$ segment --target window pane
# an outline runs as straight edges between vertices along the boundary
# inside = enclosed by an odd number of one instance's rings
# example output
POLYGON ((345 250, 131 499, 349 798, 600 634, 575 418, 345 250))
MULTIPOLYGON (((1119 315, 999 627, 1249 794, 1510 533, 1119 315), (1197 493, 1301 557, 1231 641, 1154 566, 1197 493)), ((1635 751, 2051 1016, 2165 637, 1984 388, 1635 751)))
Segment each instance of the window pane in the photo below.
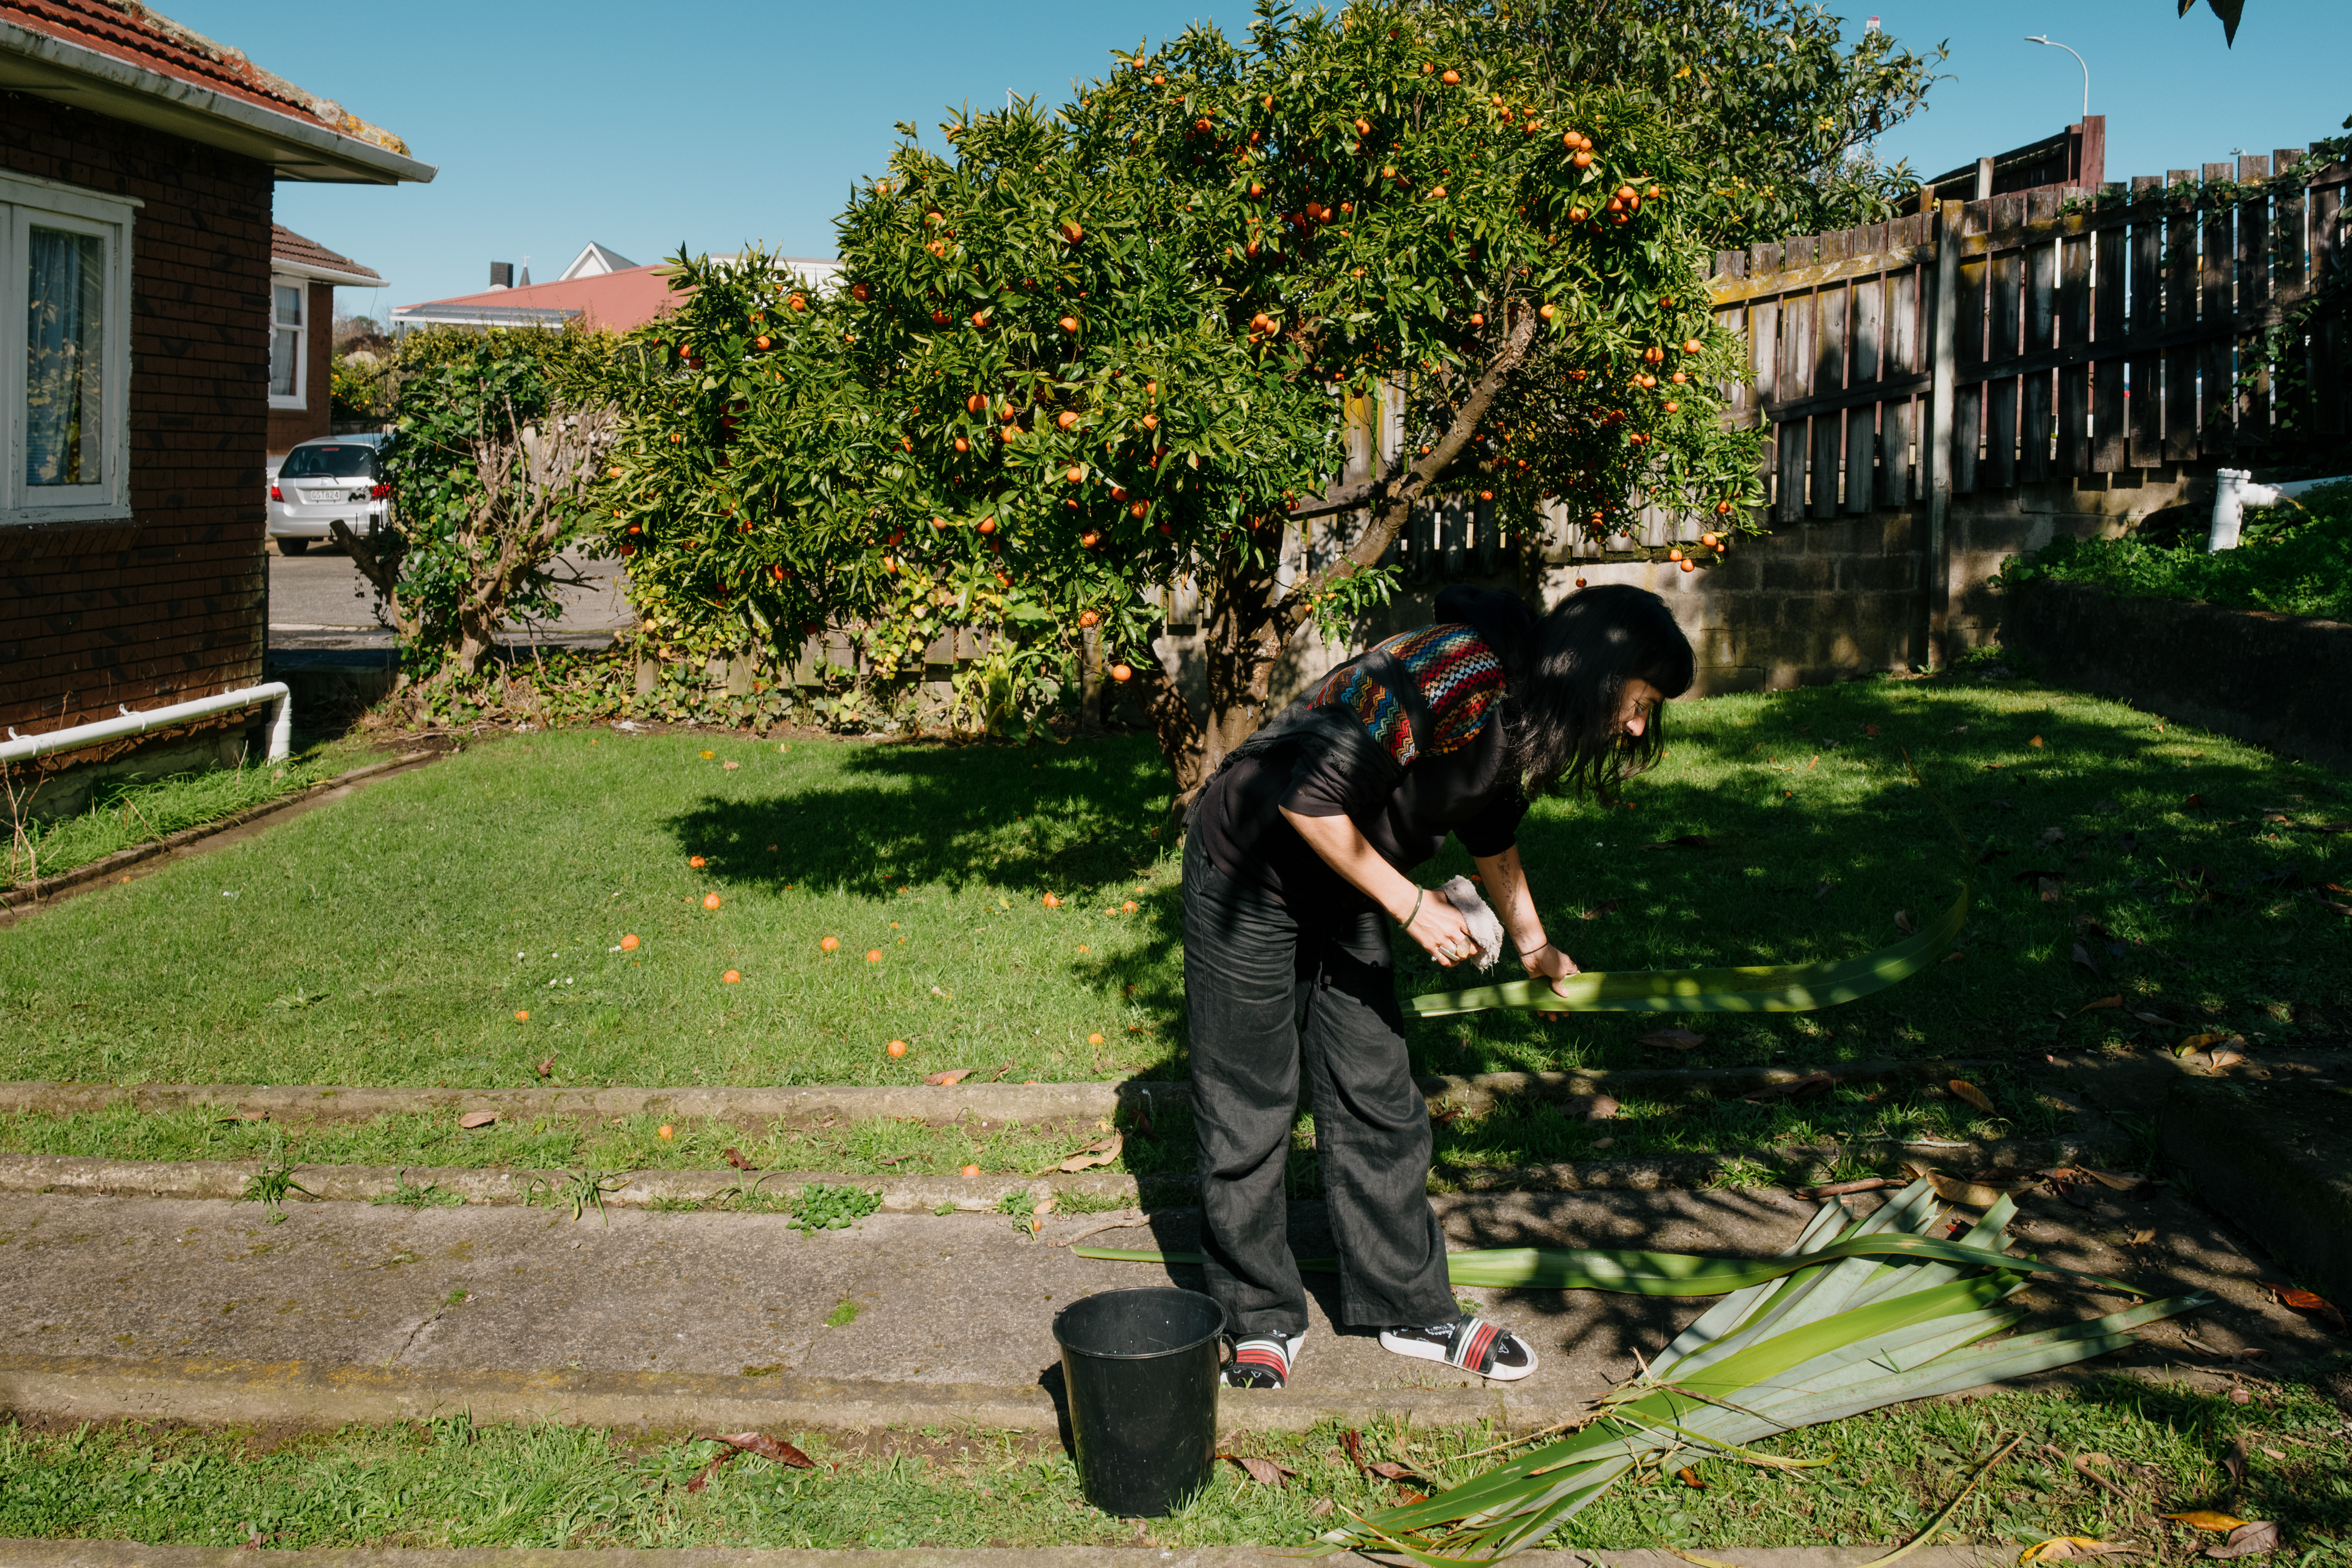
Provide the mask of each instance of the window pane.
POLYGON ((299 331, 279 330, 274 332, 271 344, 269 392, 271 396, 289 397, 295 395, 300 334, 299 331))
POLYGON ((280 468, 279 478, 374 478, 376 473, 376 455, 373 447, 355 443, 331 445, 298 445, 290 450, 280 468))
POLYGON ((281 286, 275 287, 277 325, 283 327, 299 327, 301 323, 301 289, 297 286, 281 286))
POLYGON ((27 344, 26 482, 32 487, 94 484, 101 481, 104 239, 97 237, 35 226, 30 231, 27 344))

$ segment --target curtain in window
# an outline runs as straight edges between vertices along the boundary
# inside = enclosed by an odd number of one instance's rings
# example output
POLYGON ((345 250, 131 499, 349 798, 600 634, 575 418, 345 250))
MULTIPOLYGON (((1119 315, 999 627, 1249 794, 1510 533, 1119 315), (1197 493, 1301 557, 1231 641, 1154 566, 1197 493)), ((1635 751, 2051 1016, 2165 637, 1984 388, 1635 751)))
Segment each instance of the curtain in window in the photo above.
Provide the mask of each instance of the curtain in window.
POLYGON ((101 481, 104 243, 101 237, 36 226, 30 228, 25 481, 34 487, 96 484, 101 481))
POLYGON ((297 395, 302 321, 302 289, 298 287, 275 286, 274 290, 274 318, 270 365, 270 395, 289 398, 297 395))

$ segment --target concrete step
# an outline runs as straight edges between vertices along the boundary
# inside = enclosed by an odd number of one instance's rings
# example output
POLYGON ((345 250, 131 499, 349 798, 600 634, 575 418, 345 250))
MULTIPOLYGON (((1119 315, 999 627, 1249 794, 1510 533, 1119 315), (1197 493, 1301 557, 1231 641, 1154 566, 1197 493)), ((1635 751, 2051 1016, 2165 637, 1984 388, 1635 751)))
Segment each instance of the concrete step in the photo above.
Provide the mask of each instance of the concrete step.
MULTIPOLYGON (((1198 1287, 1199 1270, 1079 1258, 1063 1242, 1183 1252, 1198 1246, 1195 1211, 1129 1215, 1129 1228, 1102 1231, 1110 1216, 1049 1217, 1040 1235, 996 1214, 877 1214, 842 1230, 801 1234, 782 1215, 613 1209, 605 1215, 504 1205, 424 1209, 298 1201, 278 1223, 257 1203, 51 1194, 0 1194, 0 1405, 28 1417, 246 1423, 274 1429, 471 1412, 480 1420, 557 1419, 626 1427, 871 1431, 947 1423, 1055 1434, 1060 1425, 1052 1315, 1080 1294, 1168 1282, 1198 1287), (826 1326, 855 1308, 854 1330, 826 1326)), ((1705 1303, 1578 1291, 1458 1291, 1528 1337, 1543 1361, 1535 1378, 1498 1386, 1388 1354, 1370 1330, 1339 1327, 1336 1276, 1307 1275, 1312 1328, 1297 1381, 1282 1394, 1228 1393, 1220 1417, 1227 1428, 1302 1429, 1328 1415, 1360 1425, 1387 1413, 1448 1424, 1492 1416, 1521 1428, 1568 1418, 1662 1344, 1705 1303)), ((2168 1190, 2143 1203, 2102 1190, 2086 1209, 2039 1195, 2021 1199, 2020 1245, 2052 1262, 2142 1281, 2152 1295, 2207 1289, 2215 1305, 2144 1331, 2137 1350, 2098 1364, 2221 1382, 2329 1352, 2334 1341, 2259 1288, 2266 1273, 2213 1219, 2168 1190)), ((1815 1208, 1788 1193, 1769 1189, 1449 1195, 1432 1200, 1453 1247, 1576 1246, 1759 1256, 1782 1249, 1815 1208)), ((2115 1298, 2049 1283, 2019 1299, 2042 1316, 2061 1321, 2116 1309, 2115 1298)), ((1333 1252, 1321 1204, 1289 1207, 1291 1244, 1302 1258, 1333 1252)))

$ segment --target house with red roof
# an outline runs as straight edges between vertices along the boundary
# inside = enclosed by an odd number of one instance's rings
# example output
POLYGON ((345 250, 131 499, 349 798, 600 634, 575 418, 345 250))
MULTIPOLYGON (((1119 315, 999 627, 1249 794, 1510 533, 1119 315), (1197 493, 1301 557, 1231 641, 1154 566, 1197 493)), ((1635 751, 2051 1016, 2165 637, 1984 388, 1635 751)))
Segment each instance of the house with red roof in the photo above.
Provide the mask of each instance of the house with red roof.
POLYGON ((383 279, 374 270, 273 222, 270 252, 270 351, 267 447, 269 474, 295 444, 331 435, 331 337, 335 316, 333 289, 339 286, 380 287, 383 279))
POLYGON ((104 762, 135 750, 146 772, 236 751, 260 714, 245 698, 262 682, 266 642, 265 460, 271 441, 274 277, 304 286, 303 374, 315 377, 325 326, 307 286, 360 279, 360 268, 274 226, 273 188, 280 180, 390 184, 434 177, 395 135, 133 0, 0 0, 0 762, 15 769, 104 762), (94 725, 114 736, 120 715, 144 732, 82 747, 94 725))
MULTIPOLYGON (((491 287, 485 291, 396 308, 392 313, 394 332, 435 325, 561 328, 574 321, 586 328, 625 331, 653 320, 670 307, 667 265, 638 265, 592 241, 559 279, 545 283, 509 283, 510 264, 491 263, 491 287)), ((837 259, 786 258, 777 263, 813 288, 824 288, 841 269, 837 259)))

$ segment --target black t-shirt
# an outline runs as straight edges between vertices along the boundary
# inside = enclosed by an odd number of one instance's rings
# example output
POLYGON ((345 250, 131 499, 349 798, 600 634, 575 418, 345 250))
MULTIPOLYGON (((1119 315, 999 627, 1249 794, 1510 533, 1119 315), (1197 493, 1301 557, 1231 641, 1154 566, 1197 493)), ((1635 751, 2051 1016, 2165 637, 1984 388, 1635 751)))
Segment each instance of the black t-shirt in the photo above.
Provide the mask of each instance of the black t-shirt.
POLYGON ((1303 816, 1348 816, 1388 864, 1406 874, 1436 856, 1450 832, 1475 856, 1495 856, 1512 847, 1526 806, 1512 773, 1499 699, 1500 674, 1465 683, 1456 679, 1465 660, 1493 659, 1464 627, 1440 626, 1395 638, 1340 668, 1238 751, 1202 793, 1193 825, 1213 861, 1232 877, 1258 884, 1295 909, 1338 911, 1360 909, 1370 900, 1325 863, 1280 815, 1284 806, 1303 816), (1424 647, 1443 640, 1456 651, 1449 671, 1413 656, 1416 638, 1424 647), (1348 700, 1367 689, 1394 705, 1348 700))

